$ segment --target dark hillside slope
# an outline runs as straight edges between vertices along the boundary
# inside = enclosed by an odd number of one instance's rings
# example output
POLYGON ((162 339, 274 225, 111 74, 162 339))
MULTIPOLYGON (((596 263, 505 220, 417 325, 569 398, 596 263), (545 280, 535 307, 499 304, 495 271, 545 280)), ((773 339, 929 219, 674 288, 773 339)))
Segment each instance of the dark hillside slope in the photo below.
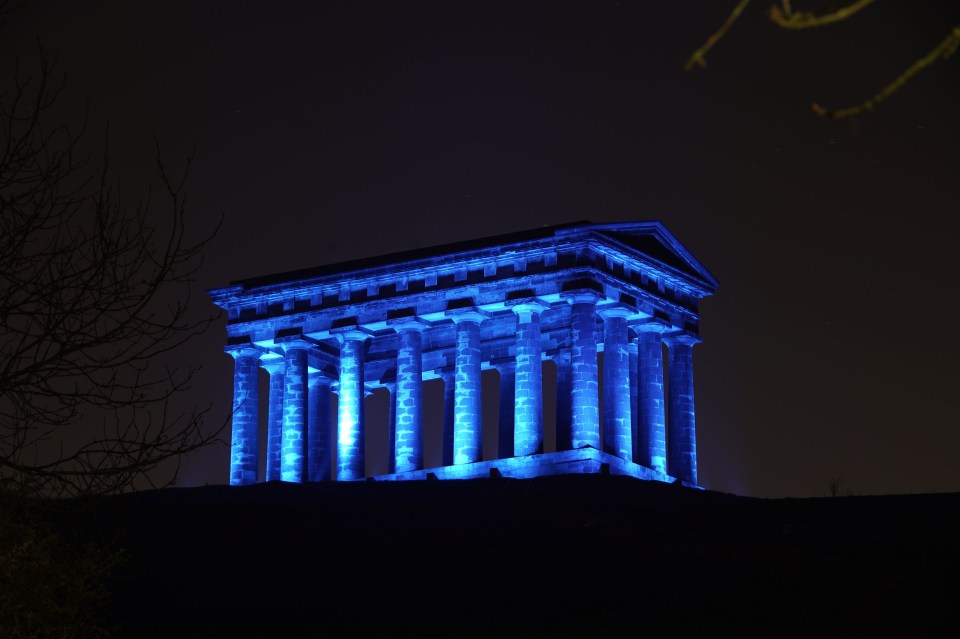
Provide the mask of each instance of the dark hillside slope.
POLYGON ((756 635, 798 636, 902 630, 921 636, 942 623, 955 624, 960 563, 960 494, 761 500, 616 476, 572 475, 525 480, 497 479, 447 481, 296 484, 271 483, 245 487, 214 486, 145 492, 99 501, 79 518, 90 534, 113 535, 130 554, 128 573, 116 582, 115 613, 129 637, 323 637, 336 628, 345 637, 584 636, 623 632, 727 630, 756 635))

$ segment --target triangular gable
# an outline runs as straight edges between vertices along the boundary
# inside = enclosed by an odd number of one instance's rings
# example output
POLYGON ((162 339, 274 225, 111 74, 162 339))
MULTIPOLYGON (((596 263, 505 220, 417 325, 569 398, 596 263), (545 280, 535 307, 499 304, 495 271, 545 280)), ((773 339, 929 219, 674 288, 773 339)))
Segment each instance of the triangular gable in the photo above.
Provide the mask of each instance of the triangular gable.
POLYGON ((712 291, 720 285, 717 279, 658 221, 618 224, 602 224, 594 225, 592 230, 665 265, 699 282, 712 291))

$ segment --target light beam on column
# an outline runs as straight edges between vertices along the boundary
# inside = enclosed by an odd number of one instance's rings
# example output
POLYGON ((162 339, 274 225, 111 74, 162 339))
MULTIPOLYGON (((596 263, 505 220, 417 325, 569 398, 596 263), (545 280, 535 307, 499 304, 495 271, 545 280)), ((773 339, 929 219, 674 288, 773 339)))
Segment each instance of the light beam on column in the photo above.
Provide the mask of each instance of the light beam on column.
POLYGON ((365 476, 364 419, 365 390, 364 381, 364 364, 366 345, 369 334, 356 328, 332 330, 340 341, 340 370, 337 441, 337 480, 344 481, 361 479, 365 476))

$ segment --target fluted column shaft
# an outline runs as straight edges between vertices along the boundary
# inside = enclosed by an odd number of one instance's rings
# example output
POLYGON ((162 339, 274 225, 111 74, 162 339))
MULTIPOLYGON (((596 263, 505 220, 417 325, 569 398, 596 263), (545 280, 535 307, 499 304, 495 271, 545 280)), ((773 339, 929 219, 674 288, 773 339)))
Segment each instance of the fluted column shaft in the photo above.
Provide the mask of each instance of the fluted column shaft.
POLYGON ((341 334, 337 442, 337 480, 342 481, 356 480, 365 477, 364 424, 364 406, 365 402, 364 371, 365 347, 366 335, 356 332, 341 334))
POLYGON ((668 378, 669 416, 667 459, 668 474, 697 485, 696 444, 692 348, 699 340, 691 336, 682 335, 665 338, 669 355, 668 378))
POLYGON ((423 469, 422 425, 422 383, 423 385, 421 331, 420 327, 404 327, 398 329, 397 374, 395 400, 395 448, 394 453, 396 472, 402 472, 423 469))
POLYGON ((231 438, 230 485, 248 485, 257 483, 258 457, 259 398, 258 377, 260 352, 253 349, 243 348, 229 352, 234 358, 234 390, 231 438))
POLYGON ((308 450, 307 457, 308 470, 307 475, 309 481, 327 481, 331 479, 331 387, 332 379, 321 373, 312 373, 309 377, 309 391, 308 408, 309 412, 307 446, 308 450))
POLYGON ((308 392, 308 362, 306 346, 299 343, 284 344, 284 388, 281 454, 281 480, 288 482, 303 482, 306 478, 306 439, 308 392))

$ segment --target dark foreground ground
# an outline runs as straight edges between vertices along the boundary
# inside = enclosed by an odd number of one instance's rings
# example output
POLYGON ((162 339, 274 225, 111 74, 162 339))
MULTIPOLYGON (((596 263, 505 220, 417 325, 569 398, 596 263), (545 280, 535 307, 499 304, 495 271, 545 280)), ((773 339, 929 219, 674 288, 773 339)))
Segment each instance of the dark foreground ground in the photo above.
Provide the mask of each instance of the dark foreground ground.
POLYGON ((129 551, 128 572, 115 583, 115 615, 129 637, 298 637, 643 636, 650 631, 687 635, 721 631, 754 636, 865 636, 876 631, 933 637, 955 632, 960 608, 960 494, 761 500, 616 476, 580 475, 525 480, 497 479, 451 481, 279 484, 166 489, 110 499, 85 512, 82 520, 129 551))

